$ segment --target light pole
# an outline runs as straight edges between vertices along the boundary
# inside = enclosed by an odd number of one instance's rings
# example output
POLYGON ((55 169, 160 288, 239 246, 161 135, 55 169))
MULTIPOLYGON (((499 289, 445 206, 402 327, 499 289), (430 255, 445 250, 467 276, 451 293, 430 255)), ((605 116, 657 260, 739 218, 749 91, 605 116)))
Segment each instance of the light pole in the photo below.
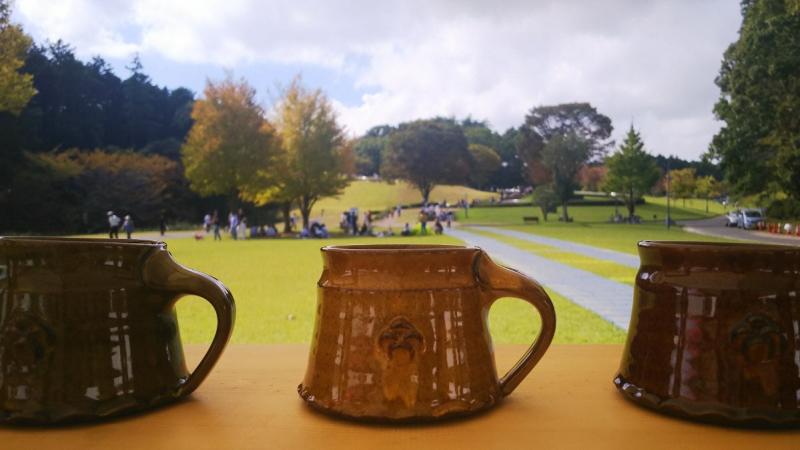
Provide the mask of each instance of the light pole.
POLYGON ((670 194, 670 160, 667 156, 666 165, 666 199, 667 211, 666 224, 668 231, 671 227, 670 194))
POLYGON ((614 200, 615 211, 614 216, 614 221, 616 221, 619 216, 618 209, 617 193, 612 191, 610 194, 611 196, 614 200))

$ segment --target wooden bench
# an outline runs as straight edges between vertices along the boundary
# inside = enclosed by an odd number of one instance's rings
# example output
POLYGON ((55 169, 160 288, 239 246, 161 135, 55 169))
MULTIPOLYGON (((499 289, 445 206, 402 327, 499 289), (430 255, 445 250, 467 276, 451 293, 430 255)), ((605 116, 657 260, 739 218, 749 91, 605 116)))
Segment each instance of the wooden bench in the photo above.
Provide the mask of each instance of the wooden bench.
POLYGON ((538 216, 527 216, 523 217, 524 224, 532 223, 539 224, 539 220, 538 216))

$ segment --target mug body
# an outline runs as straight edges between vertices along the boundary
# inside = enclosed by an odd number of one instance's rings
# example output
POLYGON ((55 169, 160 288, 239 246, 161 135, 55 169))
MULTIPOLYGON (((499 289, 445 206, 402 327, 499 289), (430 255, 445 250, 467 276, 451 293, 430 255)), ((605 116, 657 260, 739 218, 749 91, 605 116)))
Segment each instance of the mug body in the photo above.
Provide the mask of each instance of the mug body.
POLYGON ((431 419, 474 412, 492 406, 502 397, 499 386, 486 319, 487 310, 474 268, 481 249, 450 246, 347 246, 323 248, 324 269, 318 285, 317 318, 306 375, 298 389, 302 397, 312 406, 323 411, 360 419, 396 420, 431 419))
POLYGON ((800 248, 764 245, 642 241, 639 245, 641 264, 636 280, 633 308, 627 343, 615 384, 631 400, 660 411, 693 419, 724 424, 762 426, 791 426, 800 424, 800 308, 800 248))
POLYGON ((170 303, 176 294, 147 288, 142 277, 142 265, 153 253, 166 252, 165 244, 146 241, 124 241, 45 238, 1 238, 0 243, 0 421, 48 423, 102 417, 152 406, 176 398, 176 392, 188 376, 177 326, 177 318, 170 303))

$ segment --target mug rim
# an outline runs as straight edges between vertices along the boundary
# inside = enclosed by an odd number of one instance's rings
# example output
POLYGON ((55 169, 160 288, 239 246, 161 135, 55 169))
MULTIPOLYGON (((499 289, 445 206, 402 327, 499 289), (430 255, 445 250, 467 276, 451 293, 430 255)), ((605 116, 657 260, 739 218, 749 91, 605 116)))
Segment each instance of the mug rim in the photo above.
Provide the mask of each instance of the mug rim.
POLYGON ((84 238, 51 236, 0 236, 0 244, 4 242, 17 243, 44 243, 52 245, 115 245, 145 247, 165 247, 166 243, 162 241, 135 239, 120 239, 98 238, 84 238))
POLYGON ((751 250, 754 251, 775 250, 784 251, 800 251, 800 247, 788 245, 774 244, 768 244, 744 242, 721 242, 699 241, 683 241, 661 240, 642 240, 637 243, 638 248, 671 249, 704 250, 735 251, 751 250))
POLYGON ((429 253, 433 252, 437 253, 441 252, 466 251, 471 251, 482 250, 478 246, 467 246, 440 244, 353 244, 351 245, 330 245, 321 247, 321 251, 325 253, 395 253, 401 251, 404 253, 429 253))

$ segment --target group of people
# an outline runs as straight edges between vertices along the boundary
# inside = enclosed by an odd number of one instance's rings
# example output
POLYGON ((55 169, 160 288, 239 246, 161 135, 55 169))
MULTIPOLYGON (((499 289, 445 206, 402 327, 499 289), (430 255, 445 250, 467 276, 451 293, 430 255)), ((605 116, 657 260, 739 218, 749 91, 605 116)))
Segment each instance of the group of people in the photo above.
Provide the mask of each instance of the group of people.
MULTIPOLYGON (((434 204, 425 206, 420 210, 419 219, 421 230, 421 234, 427 234, 427 223, 433 221, 434 223, 434 234, 442 234, 444 230, 444 223, 448 229, 451 228, 452 222, 454 219, 454 213, 446 207, 447 205, 434 204)), ((408 228, 408 224, 406 224, 406 228, 408 228)))
POLYGON ((343 212, 340 221, 340 228, 346 233, 352 236, 373 236, 373 226, 372 215, 370 211, 363 212, 363 222, 359 228, 359 215, 358 208, 353 207, 350 210, 343 212))
MULTIPOLYGON (((228 222, 227 229, 233 240, 237 240, 260 237, 277 237, 279 233, 274 225, 271 224, 266 226, 260 225, 248 226, 248 220, 242 208, 235 212, 231 211, 228 215, 228 222)), ((222 226, 218 210, 214 210, 213 213, 207 213, 203 218, 203 229, 206 234, 213 233, 213 239, 222 241, 222 226)))
MULTIPOLYGON (((121 228, 127 234, 127 239, 131 239, 134 231, 134 222, 130 215, 125 215, 123 220, 112 211, 110 209, 107 213, 107 217, 109 226, 109 239, 119 239, 119 232, 121 228)), ((164 233, 162 230, 162 236, 164 233)))

